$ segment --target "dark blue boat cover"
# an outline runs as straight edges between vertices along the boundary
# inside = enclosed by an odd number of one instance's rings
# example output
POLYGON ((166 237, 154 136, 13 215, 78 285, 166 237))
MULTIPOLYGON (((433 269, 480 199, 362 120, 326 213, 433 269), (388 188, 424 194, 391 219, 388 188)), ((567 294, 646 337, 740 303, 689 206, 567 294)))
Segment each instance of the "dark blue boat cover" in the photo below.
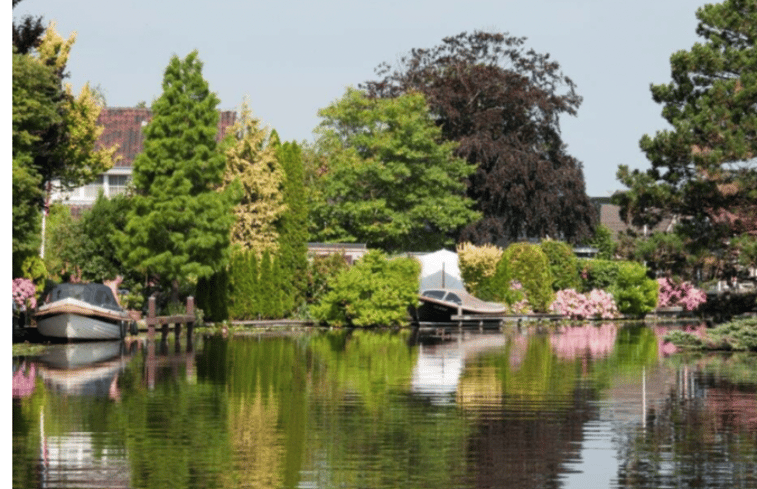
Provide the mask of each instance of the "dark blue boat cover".
POLYGON ((92 305, 116 311, 121 311, 123 310, 116 300, 111 289, 107 286, 103 284, 91 283, 62 283, 54 286, 45 296, 44 303, 51 303, 68 298, 72 298, 80 300, 92 305))

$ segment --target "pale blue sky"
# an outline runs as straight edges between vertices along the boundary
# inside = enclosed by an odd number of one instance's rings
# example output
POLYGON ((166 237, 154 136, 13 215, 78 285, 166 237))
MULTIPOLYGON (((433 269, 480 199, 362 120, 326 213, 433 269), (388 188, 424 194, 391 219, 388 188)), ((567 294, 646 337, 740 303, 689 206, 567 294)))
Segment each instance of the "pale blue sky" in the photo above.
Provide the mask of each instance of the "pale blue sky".
POLYGON ((318 122, 317 111, 341 96, 346 88, 374 78, 374 68, 383 62, 392 62, 413 48, 434 47, 446 36, 477 30, 496 30, 527 38, 526 47, 550 55, 574 81, 584 101, 576 117, 562 118, 563 137, 571 154, 583 162, 588 195, 605 196, 623 187, 614 178, 619 163, 642 169, 649 166, 638 146, 640 136, 667 127, 651 97, 648 85, 670 81, 669 60, 671 53, 697 43, 695 10, 706 3, 702 0, 637 0, 631 3, 612 0, 518 0, 479 1, 415 0, 373 2, 326 0, 318 2, 290 0, 193 2, 170 0, 99 2, 87 0, 23 0, 12 13, 17 18, 28 13, 56 21, 58 31, 66 37, 75 30, 78 36, 69 63, 70 81, 77 92, 86 81, 103 89, 109 106, 124 108, 145 100, 148 104, 160 94, 163 71, 173 53, 183 57, 195 48, 204 64, 204 76, 221 100, 220 109, 236 109, 247 95, 254 114, 267 125, 276 129, 284 140, 310 141, 318 122))

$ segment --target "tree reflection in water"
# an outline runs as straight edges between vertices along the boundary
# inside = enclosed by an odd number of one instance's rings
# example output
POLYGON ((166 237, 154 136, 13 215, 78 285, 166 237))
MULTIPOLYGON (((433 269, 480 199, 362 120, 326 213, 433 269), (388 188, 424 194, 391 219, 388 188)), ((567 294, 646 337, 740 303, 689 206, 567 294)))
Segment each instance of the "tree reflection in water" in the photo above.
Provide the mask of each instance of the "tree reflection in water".
POLYGON ((56 391, 37 373, 36 388, 21 389, 21 380, 29 384, 32 361, 16 361, 19 386, 13 401, 14 487, 41 486, 40 459, 41 435, 92 441, 92 460, 102 462, 104 455, 118 449, 132 487, 342 487, 389 488, 570 487, 580 479, 614 487, 757 487, 754 475, 757 458, 757 368, 754 355, 686 355, 670 352, 661 339, 670 327, 600 323, 497 333, 465 334, 444 342, 416 341, 406 332, 348 331, 239 338, 204 338, 196 354, 144 349, 119 372, 116 382, 120 400, 56 391), (42 430, 40 412, 46 413, 42 430))

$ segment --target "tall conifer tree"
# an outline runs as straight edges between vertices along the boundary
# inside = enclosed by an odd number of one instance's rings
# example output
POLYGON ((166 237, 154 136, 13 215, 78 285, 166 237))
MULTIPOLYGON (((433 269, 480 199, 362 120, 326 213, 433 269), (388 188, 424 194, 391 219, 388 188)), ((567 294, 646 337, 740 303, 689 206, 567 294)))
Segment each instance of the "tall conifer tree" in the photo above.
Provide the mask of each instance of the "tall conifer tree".
MULTIPOLYGON (((283 313, 288 313, 303 300, 307 282, 306 274, 307 268, 308 215, 307 200, 305 195, 304 174, 302 151, 298 144, 293 142, 287 142, 277 145, 276 155, 284 173, 283 196, 286 209, 278 222, 279 242, 279 249, 278 258, 283 279, 281 285, 284 290, 282 301, 283 313)), ((273 140, 278 140, 274 130, 273 140)))
POLYGON ((240 115, 225 142, 226 148, 225 152, 227 164, 223 180, 225 188, 238 181, 242 188, 242 200, 234 209, 235 222, 231 232, 231 242, 245 249, 252 249, 259 255, 265 250, 275 251, 278 245, 278 236, 276 224, 284 209, 282 190, 283 173, 276 159, 274 146, 269 143, 270 131, 261 125, 261 121, 253 116, 246 101, 241 106, 240 115))
POLYGON ((230 210, 239 199, 234 185, 221 192, 216 190, 222 182, 226 162, 224 157, 217 149, 216 137, 219 114, 216 108, 219 101, 202 75, 202 64, 194 50, 183 61, 174 55, 164 73, 162 94, 152 105, 153 120, 145 127, 144 151, 134 160, 133 179, 136 191, 126 227, 119 240, 128 264, 148 274, 159 276, 162 282, 172 284, 172 300, 178 300, 178 286, 193 277, 207 277, 224 267, 228 261, 229 233, 234 217, 230 210))

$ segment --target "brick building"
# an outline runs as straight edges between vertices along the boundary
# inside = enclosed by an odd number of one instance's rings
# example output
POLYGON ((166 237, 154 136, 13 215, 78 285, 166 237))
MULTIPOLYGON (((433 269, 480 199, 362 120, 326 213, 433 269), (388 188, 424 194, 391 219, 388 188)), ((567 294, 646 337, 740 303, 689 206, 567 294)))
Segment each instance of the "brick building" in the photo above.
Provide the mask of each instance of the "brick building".
MULTIPOLYGON (((101 189, 106 197, 114 196, 124 191, 131 178, 134 159, 142 151, 144 135, 142 129, 151 120, 151 113, 149 108, 103 108, 97 123, 105 128, 98 141, 98 147, 107 147, 118 145, 114 166, 91 183, 68 192, 61 192, 53 193, 51 200, 66 203, 71 206, 75 213, 80 209, 91 207, 101 189)), ((219 111, 220 116, 218 128, 218 140, 224 135, 227 128, 234 124, 236 117, 236 111, 219 111)))

